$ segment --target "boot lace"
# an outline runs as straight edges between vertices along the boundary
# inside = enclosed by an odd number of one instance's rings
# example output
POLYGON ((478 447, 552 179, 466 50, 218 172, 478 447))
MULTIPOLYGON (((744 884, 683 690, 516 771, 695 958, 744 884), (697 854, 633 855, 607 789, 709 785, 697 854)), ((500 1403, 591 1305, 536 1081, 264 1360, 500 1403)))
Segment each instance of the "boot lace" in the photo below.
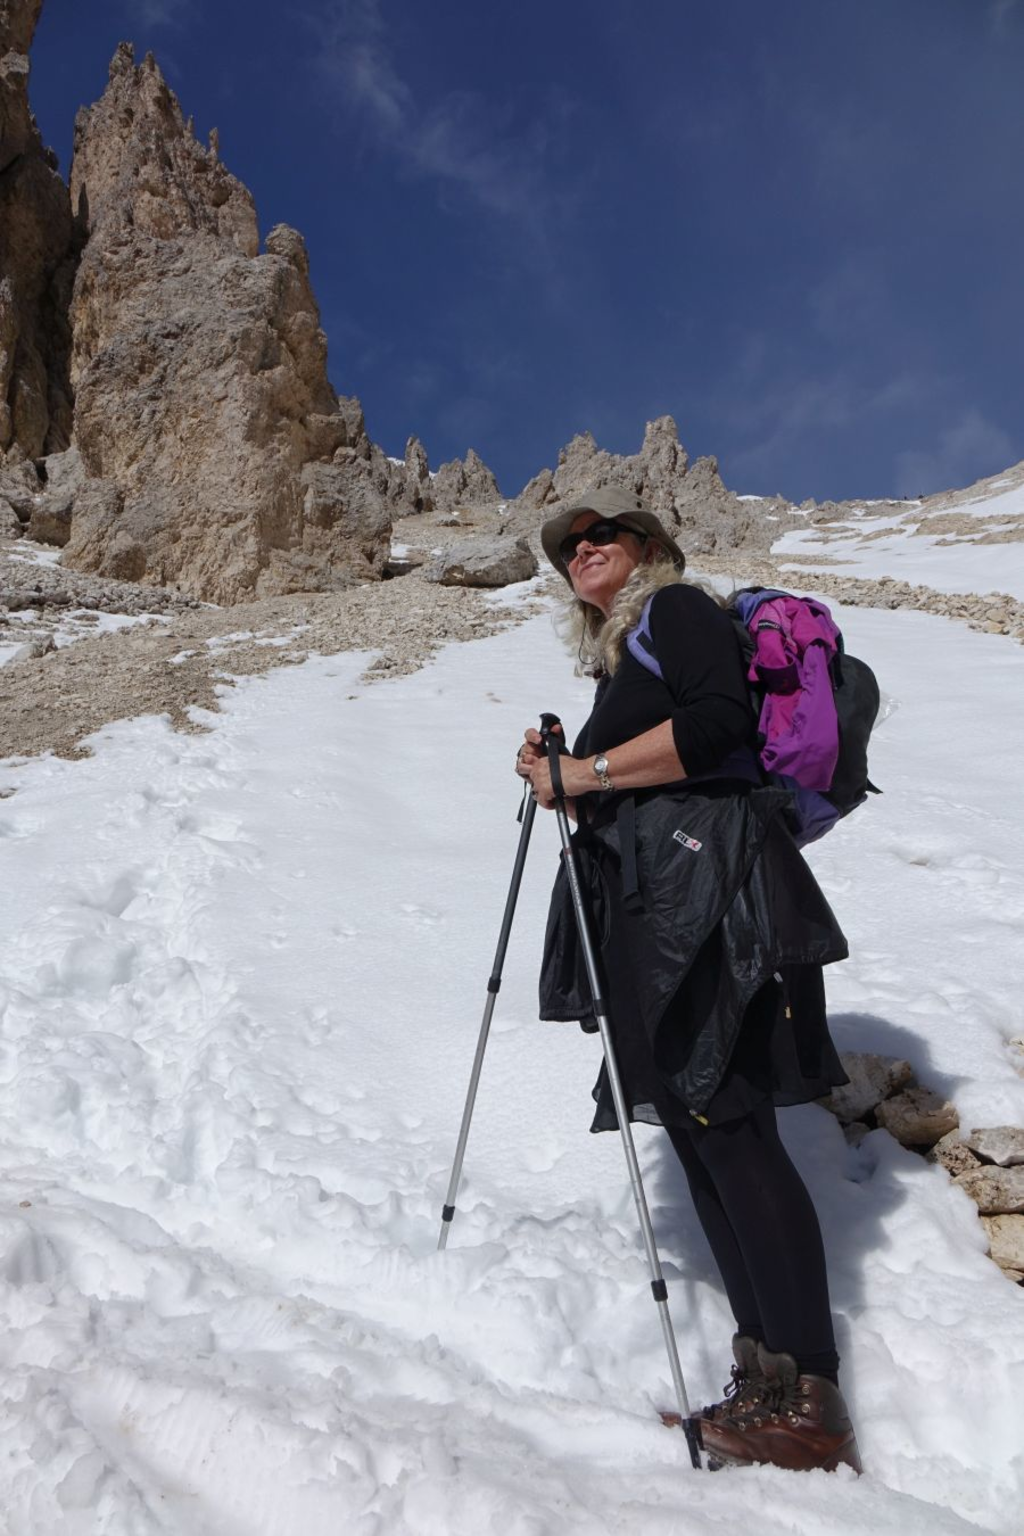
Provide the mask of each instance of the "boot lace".
POLYGON ((729 1402, 741 1395, 750 1381, 750 1373, 735 1364, 730 1367, 731 1373, 730 1382, 726 1384, 723 1390, 723 1400, 729 1402))
POLYGON ((785 1410, 791 1406, 787 1401, 787 1394, 785 1384, 779 1380, 765 1382, 762 1394, 762 1401, 763 1405, 769 1413, 775 1414, 785 1410))

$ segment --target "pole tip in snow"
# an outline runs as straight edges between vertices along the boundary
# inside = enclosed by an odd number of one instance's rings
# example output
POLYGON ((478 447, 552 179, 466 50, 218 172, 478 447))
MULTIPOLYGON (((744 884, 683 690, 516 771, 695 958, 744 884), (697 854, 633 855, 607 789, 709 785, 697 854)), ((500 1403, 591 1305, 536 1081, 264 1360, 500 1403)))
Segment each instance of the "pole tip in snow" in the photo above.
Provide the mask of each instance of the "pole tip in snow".
POLYGON ((692 1418, 684 1418, 682 1414, 673 1410, 661 1410, 660 1415, 662 1422, 666 1427, 682 1429, 686 1439, 690 1455, 691 1462, 695 1470, 702 1470, 700 1438, 699 1429, 692 1418))

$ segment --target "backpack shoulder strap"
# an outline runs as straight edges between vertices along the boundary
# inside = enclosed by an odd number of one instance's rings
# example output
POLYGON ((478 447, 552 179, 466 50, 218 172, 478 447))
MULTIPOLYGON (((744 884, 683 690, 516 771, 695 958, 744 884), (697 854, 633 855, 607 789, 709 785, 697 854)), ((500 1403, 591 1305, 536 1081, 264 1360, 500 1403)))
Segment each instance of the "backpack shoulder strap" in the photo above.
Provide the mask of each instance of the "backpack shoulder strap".
POLYGON ((655 653, 650 626, 650 612, 655 593, 646 600, 637 624, 626 636, 626 645, 631 655, 644 667, 660 680, 664 681, 663 671, 655 653))

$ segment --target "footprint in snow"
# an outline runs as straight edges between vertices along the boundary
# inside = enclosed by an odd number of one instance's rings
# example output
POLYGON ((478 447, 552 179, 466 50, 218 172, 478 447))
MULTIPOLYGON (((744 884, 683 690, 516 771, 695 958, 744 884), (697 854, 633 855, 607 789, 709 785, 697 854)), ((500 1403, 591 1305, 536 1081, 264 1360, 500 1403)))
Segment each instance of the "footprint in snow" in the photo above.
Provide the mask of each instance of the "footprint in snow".
POLYGON ((144 889, 140 872, 129 870, 116 877, 96 894, 90 895, 80 894, 79 899, 81 905, 93 908, 114 917, 121 917, 138 895, 142 894, 144 889))
POLYGON ((193 834, 218 843, 236 843, 242 824, 237 818, 209 816, 201 818, 188 811, 177 819, 178 828, 181 832, 193 834))
POLYGON ((0 822, 0 839, 15 840, 22 840, 31 836, 37 828, 25 820, 19 820, 3 818, 0 822))
POLYGON ((434 926, 443 921, 443 914, 432 909, 411 903, 399 903, 399 910, 415 921, 425 926, 434 926))

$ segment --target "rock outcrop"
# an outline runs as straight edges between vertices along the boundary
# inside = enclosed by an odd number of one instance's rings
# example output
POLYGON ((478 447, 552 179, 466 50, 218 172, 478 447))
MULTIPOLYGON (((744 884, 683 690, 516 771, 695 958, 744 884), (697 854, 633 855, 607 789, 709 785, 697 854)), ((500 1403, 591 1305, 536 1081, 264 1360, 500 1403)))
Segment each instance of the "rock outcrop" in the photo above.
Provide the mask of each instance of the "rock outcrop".
POLYGON ((382 575, 390 544, 386 473, 368 440, 358 401, 337 399, 326 375, 326 352, 302 237, 283 225, 272 230, 260 255, 256 214, 249 191, 221 164, 216 138, 200 146, 151 55, 137 68, 128 44, 116 52, 103 98, 77 118, 70 196, 88 236, 75 281, 72 304, 75 437, 87 478, 75 501, 64 561, 73 568, 176 588, 200 598, 226 602, 303 590, 320 590, 382 575))
POLYGON ((74 504, 83 487, 84 472, 80 456, 74 447, 62 453, 52 454, 42 462, 47 477, 31 500, 29 521, 27 530, 29 537, 36 541, 61 547, 68 542, 74 504))
POLYGON ((68 372, 69 338, 67 311, 74 265, 74 249, 71 204, 52 152, 44 147, 28 102, 29 50, 43 0, 0 0, 0 459, 31 459, 68 447, 73 422, 68 372))
POLYGON ((395 516, 406 516, 433 511, 435 503, 434 499, 433 480, 426 451, 421 441, 412 435, 407 441, 404 460, 400 465, 388 460, 388 498, 395 516))
POLYGON ((464 460, 456 459, 441 465, 435 473, 431 473, 425 447, 414 435, 408 440, 403 461, 385 459, 378 448, 374 450, 384 468, 387 481, 387 499, 395 517, 404 517, 426 512, 455 513, 485 509, 496 510, 501 501, 501 494, 494 474, 471 447, 464 460))
POLYGON ((612 484, 638 493, 663 519, 688 554, 709 554, 742 548, 766 548, 780 532, 780 521, 768 522, 764 513, 775 510, 777 519, 789 505, 782 501, 740 499, 722 483, 715 458, 700 458, 691 464, 672 417, 665 415, 647 424, 643 444, 636 455, 618 456, 600 448, 589 431, 579 435, 560 451, 556 470, 543 469, 508 506, 508 530, 527 533, 586 490, 612 484))
POLYGON ((962 1135, 955 1107, 940 1095, 915 1083, 910 1062, 869 1053, 843 1053, 840 1058, 851 1082, 834 1090, 819 1102, 839 1119, 850 1147, 858 1149, 874 1130, 885 1130, 910 1151, 921 1153, 927 1161, 945 1169, 955 1185, 975 1203, 988 1241, 991 1258, 1015 1284, 1024 1283, 1024 1129, 1010 1126, 977 1129, 962 1135))
POLYGON ((434 476, 432 490, 434 507, 438 510, 453 512, 468 508, 477 508, 498 503, 502 498, 495 476, 474 450, 470 448, 464 461, 456 459, 441 465, 434 476))

